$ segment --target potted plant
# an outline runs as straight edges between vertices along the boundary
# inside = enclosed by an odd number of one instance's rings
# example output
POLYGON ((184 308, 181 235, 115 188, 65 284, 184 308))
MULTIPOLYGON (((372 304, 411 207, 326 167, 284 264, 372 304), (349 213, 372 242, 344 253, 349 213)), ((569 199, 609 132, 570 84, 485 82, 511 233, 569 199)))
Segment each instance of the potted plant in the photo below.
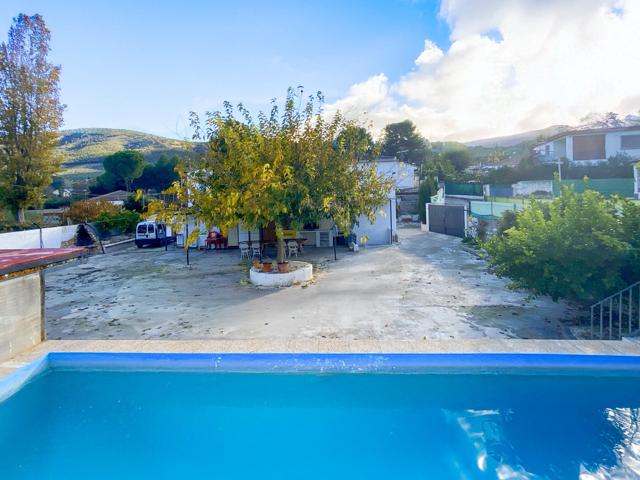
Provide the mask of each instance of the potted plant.
POLYGON ((267 259, 266 258, 263 262, 261 271, 265 273, 268 273, 272 271, 272 261, 267 259))
POLYGON ((252 262, 252 266, 257 270, 261 270, 262 268, 262 263, 257 259, 253 259, 252 262))
POLYGON ((282 262, 278 262, 278 269, 279 273, 287 273, 289 270, 289 265, 288 261, 284 261, 282 262))

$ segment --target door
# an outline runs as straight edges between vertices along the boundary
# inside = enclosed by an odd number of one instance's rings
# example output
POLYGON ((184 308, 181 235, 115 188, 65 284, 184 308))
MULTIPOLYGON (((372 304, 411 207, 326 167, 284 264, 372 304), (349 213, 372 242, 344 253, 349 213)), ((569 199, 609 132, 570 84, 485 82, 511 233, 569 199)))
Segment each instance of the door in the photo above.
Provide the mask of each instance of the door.
POLYGON ((461 205, 444 205, 428 204, 429 222, 429 231, 450 235, 462 238, 465 236, 465 207, 461 205))

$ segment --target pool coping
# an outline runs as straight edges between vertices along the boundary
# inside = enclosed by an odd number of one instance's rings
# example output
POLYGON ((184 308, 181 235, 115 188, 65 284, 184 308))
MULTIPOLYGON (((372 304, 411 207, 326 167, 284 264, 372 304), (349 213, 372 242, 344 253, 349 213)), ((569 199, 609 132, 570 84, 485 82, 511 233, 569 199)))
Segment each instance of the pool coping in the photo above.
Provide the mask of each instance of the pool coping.
POLYGON ((442 354, 446 353, 465 354, 471 353, 494 354, 523 354, 528 353, 578 355, 640 356, 640 345, 639 341, 569 340, 478 339, 470 340, 386 340, 276 339, 226 340, 48 340, 0 364, 0 380, 51 352, 74 352, 97 353, 101 352, 122 353, 181 353, 204 354, 246 353, 329 354, 349 353, 372 354, 412 354, 425 353, 442 354))

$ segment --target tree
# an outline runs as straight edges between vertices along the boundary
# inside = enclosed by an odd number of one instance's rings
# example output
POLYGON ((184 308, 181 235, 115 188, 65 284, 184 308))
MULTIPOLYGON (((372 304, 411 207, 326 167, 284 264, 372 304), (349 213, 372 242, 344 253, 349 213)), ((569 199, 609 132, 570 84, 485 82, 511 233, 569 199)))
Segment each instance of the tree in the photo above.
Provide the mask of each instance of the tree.
POLYGON ((127 191, 131 191, 132 182, 142 175, 145 164, 144 156, 139 152, 131 150, 124 150, 107 156, 103 161, 105 172, 96 178, 96 185, 102 190, 112 191, 118 189, 124 189, 127 191))
MULTIPOLYGON (((274 102, 268 115, 261 112, 254 116, 240 104, 236 110, 227 102, 223 112, 210 113, 203 124, 195 113, 191 114, 196 139, 208 141, 208 153, 197 159, 188 171, 181 164, 178 168, 181 178, 167 191, 175 195, 175 201, 165 203, 157 201, 148 206, 150 213, 155 213, 176 228, 183 226, 191 219, 226 230, 240 223, 248 228, 262 228, 274 223, 278 245, 278 262, 284 262, 284 229, 300 228, 306 223, 315 223, 324 218, 332 219, 343 232, 350 232, 360 216, 365 215, 373 221, 377 209, 387 201, 387 195, 392 185, 390 181, 378 175, 374 164, 359 162, 369 147, 362 138, 354 123, 347 121, 339 114, 330 119, 325 118, 321 108, 323 96, 310 97, 305 103, 301 102, 302 94, 289 88, 282 111, 274 102)), ((200 233, 196 231, 184 242, 188 246, 200 233)))
POLYGON ((459 147, 446 150, 441 154, 442 159, 451 163, 457 172, 461 172, 471 164, 471 155, 466 147, 459 147))
POLYGON ((501 234, 490 239, 485 245, 490 257, 490 263, 499 275, 509 277, 515 286, 529 289, 537 294, 550 295, 553 299, 564 298, 585 302, 589 302, 606 296, 638 279, 640 251, 636 228, 640 227, 640 207, 630 202, 614 198, 606 199, 599 193, 589 190, 579 194, 567 187, 563 187, 561 196, 550 202, 532 201, 531 205, 516 214, 515 223, 504 230, 501 234))
POLYGON ((384 128, 382 143, 382 155, 395 156, 401 160, 416 165, 421 165, 427 159, 430 150, 429 143, 417 130, 415 125, 409 119, 401 122, 389 124, 384 128))
POLYGON ((52 175, 59 170, 60 160, 52 154, 58 140, 57 131, 62 124, 64 106, 59 101, 59 87, 60 67, 48 63, 50 33, 40 15, 28 16, 20 13, 9 30, 8 42, 0 44, 0 196, 14 213, 19 223, 24 223, 24 212, 27 207, 41 202, 44 189, 51 183, 52 175))
POLYGON ((179 176, 175 169, 180 161, 180 159, 176 154, 170 158, 163 154, 158 158, 155 164, 150 164, 145 165, 141 176, 134 180, 133 187, 145 190, 155 190, 160 192, 170 187, 172 183, 178 180, 179 176))

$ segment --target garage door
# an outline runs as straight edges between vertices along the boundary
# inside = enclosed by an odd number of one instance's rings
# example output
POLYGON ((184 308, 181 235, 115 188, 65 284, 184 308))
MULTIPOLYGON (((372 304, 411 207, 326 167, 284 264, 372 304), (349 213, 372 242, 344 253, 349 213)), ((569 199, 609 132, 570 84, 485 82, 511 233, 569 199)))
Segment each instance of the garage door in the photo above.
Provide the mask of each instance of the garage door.
POLYGON ((429 231, 455 236, 463 238, 465 235, 465 207, 456 205, 444 205, 428 204, 429 222, 429 231))

